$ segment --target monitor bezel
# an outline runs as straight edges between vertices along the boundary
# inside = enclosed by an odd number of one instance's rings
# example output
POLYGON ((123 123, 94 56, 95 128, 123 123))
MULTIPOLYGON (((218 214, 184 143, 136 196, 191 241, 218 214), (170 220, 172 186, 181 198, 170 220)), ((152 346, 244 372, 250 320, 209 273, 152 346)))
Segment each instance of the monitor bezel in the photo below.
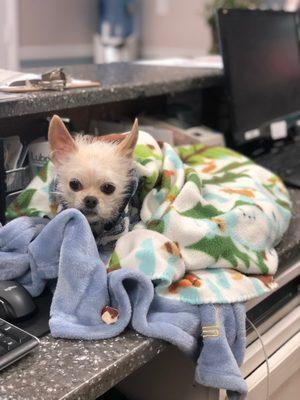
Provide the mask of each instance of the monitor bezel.
MULTIPOLYGON (((233 9, 219 8, 216 12, 217 31, 219 48, 223 61, 223 68, 225 79, 225 87, 227 98, 229 105, 229 113, 230 127, 227 133, 225 131, 228 143, 235 147, 245 146, 247 143, 260 142, 265 140, 269 142, 272 140, 270 133, 270 125, 274 122, 299 116, 300 111, 291 111, 291 113, 282 115, 272 119, 264 121, 261 125, 245 130, 238 129, 236 124, 235 105, 231 90, 231 78, 230 63, 228 51, 226 44, 226 38, 222 37, 222 28, 223 18, 226 18, 226 15, 234 13, 238 16, 242 16, 244 14, 257 13, 274 14, 293 15, 295 20, 295 33, 297 38, 299 38, 299 31, 300 27, 299 22, 299 12, 290 12, 282 10, 262 9, 233 9), (260 130, 260 135, 251 139, 246 139, 244 134, 252 129, 256 129, 260 130)), ((300 42, 298 39, 298 43, 299 59, 300 57, 300 42)))

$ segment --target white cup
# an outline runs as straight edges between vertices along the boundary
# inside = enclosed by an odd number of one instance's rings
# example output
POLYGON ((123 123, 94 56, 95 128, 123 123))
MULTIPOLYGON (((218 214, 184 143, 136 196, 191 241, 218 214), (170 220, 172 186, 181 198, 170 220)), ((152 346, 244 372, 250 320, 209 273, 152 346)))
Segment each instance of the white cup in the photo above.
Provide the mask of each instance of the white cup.
POLYGON ((50 149, 49 142, 43 139, 44 138, 39 138, 34 141, 29 145, 28 149, 29 159, 29 163, 33 176, 35 176, 42 168, 49 159, 50 155, 50 149))

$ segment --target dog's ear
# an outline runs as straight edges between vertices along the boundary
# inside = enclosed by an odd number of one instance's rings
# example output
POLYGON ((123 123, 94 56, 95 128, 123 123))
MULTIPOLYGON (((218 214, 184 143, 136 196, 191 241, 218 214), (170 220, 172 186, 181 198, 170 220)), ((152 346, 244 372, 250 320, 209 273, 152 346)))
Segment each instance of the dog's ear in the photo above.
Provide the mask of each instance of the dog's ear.
POLYGON ((50 145, 51 153, 51 159, 54 164, 59 164, 63 163, 64 159, 73 152, 77 151, 77 146, 74 140, 67 129, 60 117, 56 115, 54 115, 51 120, 49 125, 48 136, 48 140, 50 145))
POLYGON ((133 155, 134 150, 138 139, 139 129, 138 125, 138 121, 136 118, 135 120, 131 130, 125 137, 125 139, 120 142, 117 147, 117 150, 120 154, 129 158, 131 158, 133 155))

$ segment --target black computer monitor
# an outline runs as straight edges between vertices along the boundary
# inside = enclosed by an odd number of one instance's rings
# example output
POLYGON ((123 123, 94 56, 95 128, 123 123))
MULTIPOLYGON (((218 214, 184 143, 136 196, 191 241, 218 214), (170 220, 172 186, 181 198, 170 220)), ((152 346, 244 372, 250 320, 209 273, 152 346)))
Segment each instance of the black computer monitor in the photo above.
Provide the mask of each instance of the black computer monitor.
POLYGON ((223 57, 225 75, 230 101, 230 114, 231 123, 230 134, 231 144, 242 145, 267 131, 263 127, 267 127, 273 121, 285 118, 289 115, 300 111, 300 62, 298 22, 299 17, 297 13, 267 10, 240 10, 234 9, 228 10, 220 9, 217 14, 221 52, 223 57), (259 133, 251 131, 262 127, 259 133))

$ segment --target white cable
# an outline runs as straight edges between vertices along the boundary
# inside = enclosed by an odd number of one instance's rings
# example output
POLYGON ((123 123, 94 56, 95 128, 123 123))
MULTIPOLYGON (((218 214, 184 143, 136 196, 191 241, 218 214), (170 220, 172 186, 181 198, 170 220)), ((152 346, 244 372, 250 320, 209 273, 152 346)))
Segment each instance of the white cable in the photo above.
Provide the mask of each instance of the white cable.
POLYGON ((267 385, 266 400, 269 400, 270 396, 270 371, 269 360, 264 343, 263 342, 262 336, 260 334, 252 321, 246 316, 246 318, 249 323, 253 329, 255 331, 260 342, 262 347, 265 359, 267 371, 267 385))

